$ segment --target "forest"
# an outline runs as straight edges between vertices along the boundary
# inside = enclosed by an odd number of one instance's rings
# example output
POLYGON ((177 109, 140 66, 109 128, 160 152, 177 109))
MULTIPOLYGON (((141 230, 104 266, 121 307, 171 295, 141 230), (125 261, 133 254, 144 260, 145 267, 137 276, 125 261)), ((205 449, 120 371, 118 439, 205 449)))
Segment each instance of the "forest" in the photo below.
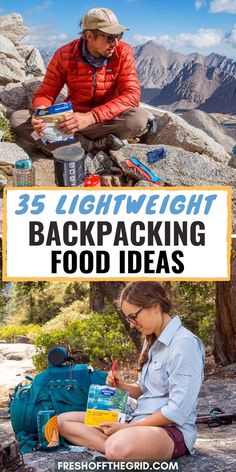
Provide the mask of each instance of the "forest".
MULTIPOLYGON (((129 369, 132 362, 138 357, 142 344, 142 340, 137 330, 130 328, 117 302, 124 283, 120 282, 19 282, 8 284, 1 282, 0 293, 0 338, 13 343, 16 335, 26 336, 36 347, 36 353, 34 357, 35 368, 39 371, 45 368, 47 364, 47 352, 52 346, 61 345, 66 347, 78 362, 87 362, 100 367, 107 368, 114 358, 119 358, 125 365, 129 369)), ((164 287, 170 295, 173 302, 172 314, 178 314, 181 318, 184 325, 202 338, 206 347, 210 348, 214 354, 215 362, 225 365, 236 362, 236 335, 235 317, 236 295, 235 276, 236 262, 232 253, 231 269, 232 275, 230 282, 163 282, 164 287)))

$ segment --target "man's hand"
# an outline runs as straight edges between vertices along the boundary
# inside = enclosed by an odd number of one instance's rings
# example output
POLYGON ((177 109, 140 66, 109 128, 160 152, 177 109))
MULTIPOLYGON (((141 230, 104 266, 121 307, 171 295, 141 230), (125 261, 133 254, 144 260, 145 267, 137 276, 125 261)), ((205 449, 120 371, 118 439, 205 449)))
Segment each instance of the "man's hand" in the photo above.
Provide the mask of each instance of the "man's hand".
POLYGON ((96 120, 92 112, 83 113, 75 112, 74 113, 66 114, 60 118, 57 122, 57 127, 61 130, 68 133, 74 133, 88 127, 89 126, 96 123, 96 120))
MULTIPOLYGON (((31 122, 33 127, 35 131, 39 134, 45 129, 46 125, 45 121, 39 118, 40 117, 35 117, 34 114, 31 119, 31 122)), ((36 108, 44 109, 48 107, 43 105, 38 107, 36 108)))
POLYGON ((119 423, 115 423, 107 422, 99 425, 99 426, 102 430, 105 435, 110 436, 120 430, 125 428, 129 427, 129 424, 127 423, 122 423, 124 424, 119 423))

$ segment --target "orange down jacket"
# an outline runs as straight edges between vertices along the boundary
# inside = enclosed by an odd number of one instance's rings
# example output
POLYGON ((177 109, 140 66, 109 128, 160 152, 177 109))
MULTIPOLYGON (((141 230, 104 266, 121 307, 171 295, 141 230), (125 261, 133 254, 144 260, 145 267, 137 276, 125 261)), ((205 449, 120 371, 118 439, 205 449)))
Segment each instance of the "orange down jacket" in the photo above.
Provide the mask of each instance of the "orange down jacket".
POLYGON ((102 123, 106 121, 114 118, 124 111, 139 105, 140 95, 140 87, 137 75, 133 53, 131 46, 123 42, 119 42, 112 57, 108 59, 108 64, 97 69, 84 61, 81 52, 82 39, 80 38, 71 42, 57 50, 52 59, 49 65, 43 81, 37 90, 33 98, 33 110, 40 105, 44 105, 49 106, 53 104, 62 87, 66 84, 68 88, 68 95, 66 101, 71 101, 73 106, 73 111, 84 112, 92 110, 95 114, 98 122, 102 123))

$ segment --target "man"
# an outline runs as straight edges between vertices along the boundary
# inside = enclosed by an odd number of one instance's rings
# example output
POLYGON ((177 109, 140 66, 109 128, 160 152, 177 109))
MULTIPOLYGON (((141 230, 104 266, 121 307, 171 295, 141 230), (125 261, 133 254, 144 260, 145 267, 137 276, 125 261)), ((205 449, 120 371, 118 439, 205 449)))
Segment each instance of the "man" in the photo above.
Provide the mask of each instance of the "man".
MULTIPOLYGON (((105 149, 117 149, 123 145, 122 139, 132 138, 143 134, 147 131, 148 113, 139 107, 140 89, 132 48, 126 42, 121 42, 122 34, 128 28, 119 24, 118 20, 112 11, 106 8, 93 8, 88 11, 81 21, 82 31, 81 37, 62 47, 56 51, 49 65, 43 81, 37 90, 33 98, 33 110, 38 107, 44 108, 53 104, 62 87, 66 84, 68 88, 67 100, 71 100, 74 113, 66 115, 59 119, 57 125, 63 132, 75 133, 75 139, 80 141, 82 146, 87 150, 94 148, 105 149)), ((31 122, 28 111, 19 111, 12 115, 11 122, 17 134, 24 138, 32 132, 32 126, 39 135, 45 127, 45 122, 33 116, 31 122)), ((59 145, 49 145, 46 149, 51 150, 59 145)))

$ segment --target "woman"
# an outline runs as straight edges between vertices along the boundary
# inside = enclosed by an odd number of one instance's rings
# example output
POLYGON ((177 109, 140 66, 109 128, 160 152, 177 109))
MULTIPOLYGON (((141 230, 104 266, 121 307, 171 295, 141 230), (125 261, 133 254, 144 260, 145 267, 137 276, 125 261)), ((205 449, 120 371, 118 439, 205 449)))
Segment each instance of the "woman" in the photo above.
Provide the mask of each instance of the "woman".
POLYGON ((136 282, 127 285, 121 294, 120 301, 121 308, 131 328, 136 328, 145 338, 144 345, 139 362, 140 373, 137 383, 129 384, 125 382, 119 373, 110 371, 107 378, 107 384, 128 392, 130 396, 138 400, 137 406, 132 415, 130 421, 123 424, 117 423, 103 423, 99 428, 83 425, 85 412, 64 413, 58 417, 59 428, 60 434, 73 444, 86 446, 91 449, 99 450, 110 460, 170 460, 191 452, 196 438, 196 429, 195 424, 197 399, 203 377, 204 357, 204 348, 200 339, 183 327, 178 316, 170 318, 171 303, 163 287, 157 282, 136 282))

